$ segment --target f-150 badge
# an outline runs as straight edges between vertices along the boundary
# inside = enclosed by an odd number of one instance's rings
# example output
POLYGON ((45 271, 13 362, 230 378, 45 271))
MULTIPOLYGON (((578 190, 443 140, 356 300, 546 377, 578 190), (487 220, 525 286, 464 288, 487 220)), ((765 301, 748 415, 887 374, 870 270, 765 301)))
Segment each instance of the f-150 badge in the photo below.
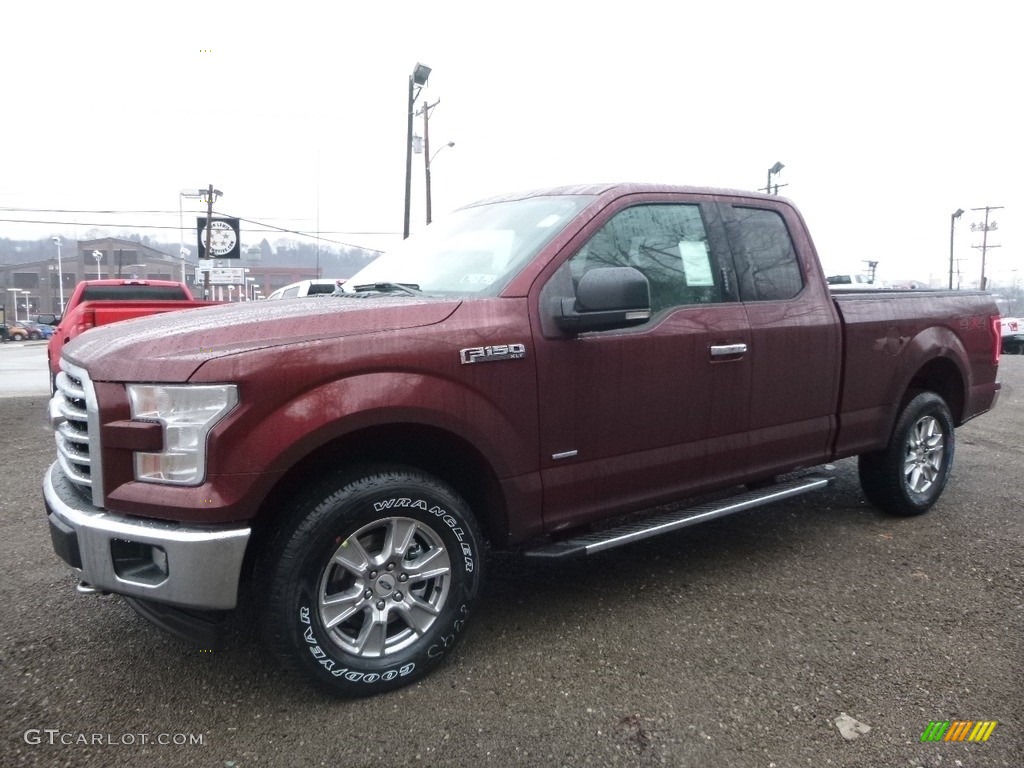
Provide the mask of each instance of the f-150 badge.
POLYGON ((460 356, 462 364, 518 359, 525 357, 525 345, 521 343, 514 343, 480 347, 465 348, 460 351, 460 356))

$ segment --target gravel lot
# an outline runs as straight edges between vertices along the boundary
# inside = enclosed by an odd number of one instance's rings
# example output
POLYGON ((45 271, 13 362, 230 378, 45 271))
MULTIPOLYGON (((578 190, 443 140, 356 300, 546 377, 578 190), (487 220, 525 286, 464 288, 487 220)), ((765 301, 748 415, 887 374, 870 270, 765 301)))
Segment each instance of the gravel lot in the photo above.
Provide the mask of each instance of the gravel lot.
POLYGON ((1024 356, 1003 358, 1003 391, 997 409, 960 429, 952 484, 931 514, 908 520, 885 517, 868 506, 858 490, 855 461, 838 462, 829 491, 712 522, 580 562, 537 565, 507 554, 492 556, 483 603, 446 666, 414 687, 369 700, 333 701, 284 676, 244 630, 218 653, 203 653, 154 629, 117 598, 75 595, 71 573, 52 552, 38 484, 55 450, 45 423, 45 397, 0 399, 0 564, 0 765, 117 766, 598 766, 943 766, 1024 766, 1024 544, 1021 479, 1024 451, 1024 356), (998 720, 987 743, 922 743, 919 738, 930 720, 998 720), (835 723, 845 713, 871 730, 847 741, 835 723))

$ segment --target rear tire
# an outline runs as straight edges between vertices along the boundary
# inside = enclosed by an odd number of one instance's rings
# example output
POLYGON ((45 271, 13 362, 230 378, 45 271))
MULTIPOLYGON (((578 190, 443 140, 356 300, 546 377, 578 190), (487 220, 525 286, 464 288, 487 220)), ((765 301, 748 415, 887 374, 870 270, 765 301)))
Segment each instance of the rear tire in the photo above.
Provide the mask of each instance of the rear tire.
POLYGON ((283 527, 269 547, 262 571, 266 583, 255 599, 264 599, 263 631, 268 644, 287 669, 299 673, 325 691, 341 697, 365 697, 413 683, 437 666, 451 649, 465 625, 480 591, 483 561, 482 538, 468 507, 453 489, 428 474, 410 468, 390 467, 336 474, 296 502, 295 518, 283 527))
POLYGON ((881 451, 860 455, 858 468, 861 487, 868 500, 875 506, 893 515, 908 516, 923 514, 939 499, 946 485, 952 466, 955 449, 955 436, 952 416, 944 400, 933 392, 924 392, 915 396, 905 405, 898 418, 887 447, 881 451))

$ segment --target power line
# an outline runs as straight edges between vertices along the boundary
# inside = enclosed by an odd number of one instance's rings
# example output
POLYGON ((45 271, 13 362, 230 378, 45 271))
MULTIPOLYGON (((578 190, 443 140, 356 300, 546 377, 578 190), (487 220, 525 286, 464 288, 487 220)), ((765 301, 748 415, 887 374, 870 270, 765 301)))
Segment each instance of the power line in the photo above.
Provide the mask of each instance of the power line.
MULTIPOLYGON (((102 222, 90 222, 47 219, 30 219, 0 218, 0 222, 27 224, 38 224, 72 226, 104 228, 162 230, 179 230, 178 226, 146 224, 133 224, 102 222)), ((346 247, 360 249, 379 253, 381 250, 316 235, 239 217, 234 217, 262 228, 250 229, 246 233, 287 233, 346 247)), ((320 234, 351 235, 389 235, 398 236, 398 232, 361 232, 339 231, 325 231, 320 234)), ((219 212, 218 215, 230 216, 219 212)))
MULTIPOLYGON (((236 218, 240 221, 264 227, 269 227, 271 231, 275 231, 309 237, 318 241, 322 239, 316 235, 312 235, 262 222, 217 211, 218 215, 225 216, 231 218, 236 218)), ((384 252, 378 249, 374 249, 366 248, 352 244, 339 241, 323 239, 324 241, 355 248, 361 248, 379 253, 384 252)))

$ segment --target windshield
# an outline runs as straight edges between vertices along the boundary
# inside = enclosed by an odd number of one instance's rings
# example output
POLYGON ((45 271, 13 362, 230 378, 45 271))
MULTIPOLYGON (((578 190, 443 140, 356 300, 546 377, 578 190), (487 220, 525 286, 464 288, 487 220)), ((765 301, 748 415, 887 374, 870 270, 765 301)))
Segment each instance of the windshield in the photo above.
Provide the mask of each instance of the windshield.
POLYGON ((345 282, 344 291, 354 293, 357 287, 390 284, 412 286, 426 293, 461 295, 495 295, 594 198, 593 196, 550 196, 500 202, 461 209, 434 223, 375 260, 345 282))

